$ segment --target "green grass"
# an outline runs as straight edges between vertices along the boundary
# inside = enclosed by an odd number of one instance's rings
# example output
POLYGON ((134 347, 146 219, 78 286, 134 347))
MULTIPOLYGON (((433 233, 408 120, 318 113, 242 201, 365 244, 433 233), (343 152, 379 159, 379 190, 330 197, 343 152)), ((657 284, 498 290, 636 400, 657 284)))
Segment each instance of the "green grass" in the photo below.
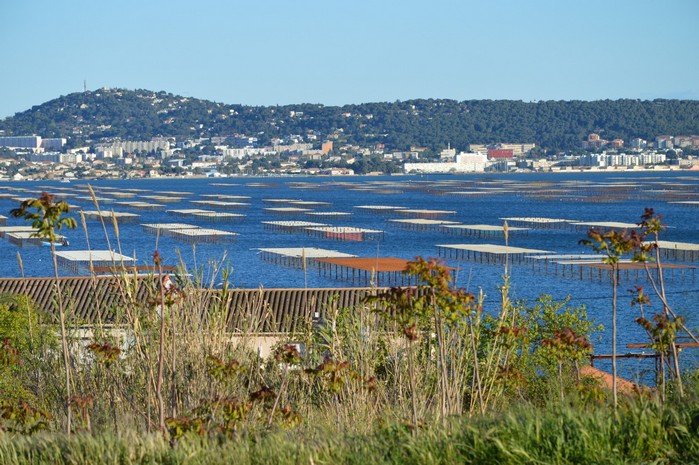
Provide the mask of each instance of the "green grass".
POLYGON ((515 408, 502 413, 475 418, 453 418, 445 425, 430 425, 412 432, 401 424, 392 423, 374 426, 367 434, 340 432, 332 425, 304 425, 292 430, 275 429, 237 434, 227 438, 186 436, 172 445, 158 434, 140 434, 130 431, 115 435, 110 433, 76 434, 69 438, 61 433, 42 433, 31 436, 0 435, 0 462, 4 464, 229 464, 330 464, 341 463, 367 465, 376 464, 434 464, 457 463, 492 464, 580 464, 699 463, 699 404, 666 407, 640 398, 621 405, 617 415, 606 405, 583 409, 567 406, 543 408, 515 408))

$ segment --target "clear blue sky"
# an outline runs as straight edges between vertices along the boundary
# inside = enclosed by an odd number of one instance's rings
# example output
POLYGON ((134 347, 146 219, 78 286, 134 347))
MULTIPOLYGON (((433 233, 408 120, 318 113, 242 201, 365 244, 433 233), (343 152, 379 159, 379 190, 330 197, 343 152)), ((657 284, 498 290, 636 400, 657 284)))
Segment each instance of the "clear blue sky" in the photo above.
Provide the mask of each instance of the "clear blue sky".
POLYGON ((197 0, 121 0, 110 2, 95 0, 0 0, 0 119, 65 94, 81 91, 85 79, 89 90, 101 87, 142 88, 229 103, 256 105, 319 103, 330 105, 425 98, 545 100, 586 100, 632 98, 699 98, 699 0, 371 0, 197 0))

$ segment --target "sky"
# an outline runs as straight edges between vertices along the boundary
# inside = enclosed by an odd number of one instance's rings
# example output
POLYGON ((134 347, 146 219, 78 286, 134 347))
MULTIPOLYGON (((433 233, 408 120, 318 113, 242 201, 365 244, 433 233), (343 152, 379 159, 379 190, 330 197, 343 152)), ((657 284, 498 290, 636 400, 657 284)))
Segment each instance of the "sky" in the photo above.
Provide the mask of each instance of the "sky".
POLYGON ((416 98, 543 100, 655 99, 660 98, 699 99, 699 1, 695 0, 377 0, 122 0, 111 2, 88 0, 0 0, 0 119, 67 94, 105 87, 162 91, 229 104, 264 105, 315 103, 330 105, 407 100, 416 98))

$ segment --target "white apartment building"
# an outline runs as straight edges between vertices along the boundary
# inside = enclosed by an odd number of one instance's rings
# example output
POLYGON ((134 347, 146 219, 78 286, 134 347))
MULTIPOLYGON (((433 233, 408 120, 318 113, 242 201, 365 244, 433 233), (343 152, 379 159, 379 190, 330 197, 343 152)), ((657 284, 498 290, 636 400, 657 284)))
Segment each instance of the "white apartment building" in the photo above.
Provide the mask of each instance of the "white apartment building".
POLYGON ((44 162, 56 163, 73 164, 81 163, 83 160, 83 154, 79 153, 69 153, 65 154, 54 152, 49 153, 34 153, 29 156, 29 161, 41 163, 44 162))
POLYGON ((487 164, 487 155, 480 153, 462 153, 455 155, 453 162, 425 163, 405 163, 403 169, 405 173, 457 173, 484 172, 487 164))
POLYGON ((585 166, 603 167, 620 166, 641 166, 666 163, 666 155, 662 153, 649 152, 645 152, 640 154, 608 154, 604 153, 600 154, 589 154, 585 155, 580 158, 580 165, 585 166))
POLYGON ((0 137, 0 146, 11 148, 21 148, 30 149, 33 151, 47 150, 52 151, 60 151, 68 140, 64 138, 48 138, 44 139, 40 136, 33 135, 31 136, 8 136, 0 137))
POLYGON ((264 155, 275 153, 263 148, 255 148, 251 147, 239 148, 227 148, 223 147, 218 152, 222 154, 224 158, 235 159, 241 159, 247 156, 264 155))
POLYGON ((138 151, 143 152, 156 152, 160 150, 170 150, 170 143, 167 139, 161 138, 155 138, 154 140, 148 141, 117 141, 107 144, 99 144, 98 149, 110 149, 113 151, 121 150, 122 152, 131 153, 138 151))

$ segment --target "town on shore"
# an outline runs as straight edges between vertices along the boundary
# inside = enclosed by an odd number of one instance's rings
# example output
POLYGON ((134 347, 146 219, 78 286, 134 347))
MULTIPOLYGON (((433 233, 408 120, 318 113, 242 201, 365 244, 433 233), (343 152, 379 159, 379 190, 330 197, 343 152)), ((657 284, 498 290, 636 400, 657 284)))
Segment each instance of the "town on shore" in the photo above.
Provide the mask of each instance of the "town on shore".
POLYGON ((424 148, 413 147, 408 151, 387 151, 382 144, 365 147, 343 145, 338 147, 332 140, 323 141, 317 149, 314 143, 298 135, 272 141, 275 145, 259 147, 254 137, 217 137, 179 140, 174 137, 156 137, 146 141, 116 140, 85 147, 66 148, 66 138, 43 138, 38 135, 16 136, 0 136, 0 180, 20 180, 121 179, 198 176, 218 177, 256 175, 305 175, 414 174, 509 172, 567 172, 624 170, 699 170, 699 157, 683 154, 683 148, 699 149, 699 136, 659 136, 652 142, 634 138, 627 148, 622 140, 606 141, 597 134, 591 134, 582 144, 583 152, 578 154, 560 153, 543 157, 531 157, 536 145, 532 143, 471 144, 466 152, 449 147, 441 151, 437 157, 426 158, 424 148))
POLYGON ((194 176, 273 175, 350 175, 355 174, 528 172, 669 169, 699 169, 699 138, 694 115, 699 114, 699 104, 693 101, 650 101, 552 102, 417 100, 406 102, 361 104, 340 107, 306 104, 269 107, 251 107, 223 104, 159 92, 105 88, 66 95, 0 121, 0 180, 121 179, 194 176))

